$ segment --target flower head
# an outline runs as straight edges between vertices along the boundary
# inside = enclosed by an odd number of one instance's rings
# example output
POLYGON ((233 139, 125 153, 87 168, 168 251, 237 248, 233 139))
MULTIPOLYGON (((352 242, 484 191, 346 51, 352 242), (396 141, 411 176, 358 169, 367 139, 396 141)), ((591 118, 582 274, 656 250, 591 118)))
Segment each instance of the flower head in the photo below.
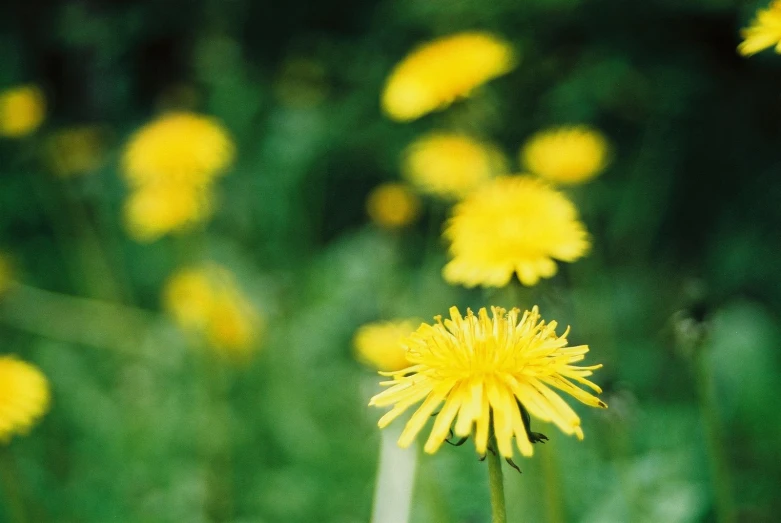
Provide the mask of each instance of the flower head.
POLYGON ((468 96, 473 89, 490 80, 509 72, 515 65, 514 53, 507 43, 488 33, 464 32, 435 40, 418 48, 397 65, 387 81, 382 97, 382 107, 389 117, 398 121, 412 121, 432 111, 445 108, 458 98, 468 96))
POLYGON ((11 356, 0 356, 0 443, 7 443, 14 434, 25 435, 32 425, 48 410, 50 402, 50 393, 48 381, 41 371, 36 367, 11 356))
POLYGON ((401 345, 401 341, 412 333, 420 323, 412 319, 383 322, 379 322, 367 324, 360 327, 355 334, 353 341, 356 357, 361 363, 381 371, 391 372, 400 370, 410 366, 406 356, 406 351, 401 345))
POLYGON ((554 389, 567 393, 588 406, 606 408, 605 404, 596 397, 578 387, 576 383, 600 393, 601 389, 587 378, 602 365, 583 367, 575 366, 589 350, 586 345, 567 347, 567 331, 561 336, 556 335, 556 322, 544 323, 535 307, 518 319, 519 311, 492 307, 492 318, 483 307, 475 315, 469 310, 464 318, 455 306, 446 321, 437 316, 435 325, 424 324, 404 342, 410 367, 388 374, 394 379, 381 383, 389 388, 371 399, 370 405, 394 407, 377 423, 383 428, 409 408, 422 400, 422 404, 411 417, 399 439, 399 446, 409 446, 430 418, 439 410, 424 448, 427 453, 435 453, 447 437, 454 422, 453 432, 460 437, 470 436, 474 430, 474 441, 478 454, 485 455, 490 431, 495 435, 499 453, 508 459, 513 456, 512 441, 513 436, 522 455, 531 456, 533 451, 522 410, 543 421, 552 422, 566 434, 584 438, 579 417, 554 389))
POLYGON ((454 133, 435 133, 423 137, 412 143, 404 153, 403 170, 405 177, 415 186, 424 192, 451 199, 461 199, 480 184, 496 174, 506 173, 506 162, 501 152, 493 145, 482 143, 465 135, 454 133))
POLYGON ((53 172, 60 177, 69 177, 92 173, 102 165, 104 158, 106 134, 105 130, 100 127, 92 125, 86 125, 62 130, 53 135, 48 141, 48 162, 53 172))
POLYGON ((182 269, 170 278, 165 287, 163 297, 164 306, 181 328, 202 336, 216 353, 234 360, 245 360, 251 355, 262 330, 262 320, 252 304, 240 290, 231 273, 225 268, 215 264, 208 264, 203 266, 182 269))
POLYGON ((5 90, 0 93, 0 136, 16 138, 30 134, 40 126, 45 116, 45 99, 43 93, 38 87, 31 85, 26 85, 5 90))
POLYGON ((750 26, 742 30, 741 34, 744 40, 738 45, 738 52, 744 56, 750 56, 760 52, 765 49, 774 46, 776 53, 781 53, 781 0, 773 0, 768 8, 759 10, 756 15, 750 26))
POLYGON ((590 246, 586 229, 579 219, 576 207, 565 195, 551 188, 543 182, 526 176, 506 177, 492 179, 456 206, 444 232, 444 236, 450 243, 449 253, 452 259, 443 269, 443 276, 449 283, 459 283, 469 287, 477 285, 499 287, 507 285, 515 272, 523 285, 535 285, 539 279, 553 276, 557 269, 554 259, 571 262, 584 255, 590 246))
POLYGON ((212 118, 188 112, 170 112, 143 127, 132 136, 125 149, 122 160, 125 176, 132 185, 136 186, 148 184, 172 182, 199 185, 207 184, 224 172, 233 159, 235 150, 234 144, 222 125, 212 118))
POLYGON ((178 183, 164 183, 145 186, 133 191, 125 202, 124 209, 125 225, 131 237, 140 242, 151 242, 170 232, 184 230, 209 218, 212 212, 212 195, 210 190, 178 183))
POLYGON ((396 229, 409 225, 418 217, 420 206, 418 198, 403 183, 385 183, 373 189, 367 198, 366 205, 368 215, 372 221, 383 228, 396 229))
POLYGON ((595 177, 606 167, 608 159, 608 144, 606 139, 597 131, 584 126, 554 128, 535 134, 521 149, 521 162, 532 173, 542 177, 555 184, 576 184, 585 182, 595 177))

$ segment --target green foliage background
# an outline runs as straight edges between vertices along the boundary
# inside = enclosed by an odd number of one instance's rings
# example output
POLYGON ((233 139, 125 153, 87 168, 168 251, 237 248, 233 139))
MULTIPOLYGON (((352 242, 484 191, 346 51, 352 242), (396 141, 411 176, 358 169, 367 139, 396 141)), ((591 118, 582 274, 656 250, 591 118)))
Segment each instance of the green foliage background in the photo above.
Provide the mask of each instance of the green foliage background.
MULTIPOLYGON (((735 53, 740 31, 763 3, 720 0, 624 2, 605 0, 429 0, 249 2, 216 0, 107 2, 83 1, 3 4, 0 19, 0 85, 37 82, 49 98, 47 122, 32 138, 0 141, 0 248, 14 258, 23 287, 0 301, 0 352, 17 354, 42 368, 53 387, 53 409, 28 437, 15 438, 1 453, 0 521, 106 522, 111 521, 362 522, 370 517, 379 442, 375 411, 365 407, 379 380, 351 358, 351 334, 364 322, 396 316, 430 318, 450 307, 540 304, 544 316, 572 326, 571 342, 591 345, 590 361, 606 364, 596 377, 611 408, 604 413, 581 409, 587 439, 581 443, 541 426, 552 440, 506 479, 511 521, 645 522, 776 521, 779 510, 781 420, 777 410, 781 295, 778 270, 781 187, 781 58, 770 52, 745 60, 735 53), (430 200, 418 226, 396 235, 368 225, 363 200, 378 182, 398 179, 398 153, 416 136, 431 129, 457 128, 495 139, 513 159, 525 138, 549 125, 582 122, 599 127, 613 143, 613 162, 603 177, 571 191, 594 238, 594 252, 536 290, 468 291, 447 286, 439 277, 445 250, 435 237, 447 210, 430 200), (122 230, 120 211, 126 190, 118 174, 118 158, 125 138, 164 107, 184 104, 222 119, 238 143, 238 162, 220 185, 220 209, 205 230, 148 244, 135 244, 122 230), (430 38, 465 29, 488 29, 508 39, 521 53, 520 67, 448 110, 408 124, 393 123, 379 113, 379 94, 388 71, 411 49, 430 38), (261 352, 247 369, 217 365, 191 346, 160 312, 160 287, 177 266, 212 258, 230 267, 269 321, 261 352), (66 125, 95 122, 111 128, 112 141, 106 165, 89 177, 64 181, 48 173, 41 158, 45 136, 66 125)), ((412 522, 484 522, 489 518, 486 472, 469 445, 420 458, 412 522)))

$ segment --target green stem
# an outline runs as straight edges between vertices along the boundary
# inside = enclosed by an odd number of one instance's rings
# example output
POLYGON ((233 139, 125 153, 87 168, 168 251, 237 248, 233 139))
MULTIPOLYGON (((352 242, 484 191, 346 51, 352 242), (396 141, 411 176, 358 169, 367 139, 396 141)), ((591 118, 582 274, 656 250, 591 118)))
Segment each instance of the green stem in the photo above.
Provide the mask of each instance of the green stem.
POLYGON ((694 361, 701 417, 706 436, 715 500, 716 518, 719 523, 732 523, 736 521, 734 504, 732 494, 732 484, 728 462, 725 451, 723 431, 716 403, 713 378, 707 360, 706 347, 699 346, 694 361))
POLYGON ((8 447, 4 444, 0 444, 4 446, 0 448, 0 475, 5 493, 6 506, 8 511, 7 515, 12 523, 25 523, 28 521, 19 483, 19 476, 16 472, 12 456, 8 447))
POLYGON ((498 452, 498 448, 496 444, 495 437, 492 435, 490 439, 490 448, 497 449, 493 452, 489 451, 487 455, 489 474, 489 485, 491 498, 492 512, 492 523, 506 523, 507 519, 506 514, 503 478, 501 467, 501 458, 498 452))
MULTIPOLYGON (((23 331, 58 340, 98 348, 110 348, 124 354, 136 356, 140 356, 139 346, 143 338, 160 325, 162 319, 154 313, 145 310, 104 301, 65 295, 16 283, 0 303, 0 323, 23 331)), ((155 353, 147 352, 142 354, 146 358, 155 357, 155 353)))
POLYGON ((563 523, 565 520, 563 512, 564 502, 561 494, 562 490, 555 459, 555 446, 551 444, 540 446, 539 452, 541 459, 542 471, 545 487, 546 509, 546 519, 547 523, 563 523))

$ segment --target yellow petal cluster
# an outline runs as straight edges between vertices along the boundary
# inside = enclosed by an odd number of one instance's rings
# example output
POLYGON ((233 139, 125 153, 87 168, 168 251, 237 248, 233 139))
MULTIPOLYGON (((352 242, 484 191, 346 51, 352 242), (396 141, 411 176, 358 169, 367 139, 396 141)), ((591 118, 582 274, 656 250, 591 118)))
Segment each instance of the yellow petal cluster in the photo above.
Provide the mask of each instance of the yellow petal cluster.
POLYGON ((180 183, 195 186, 202 186, 211 182, 217 177, 223 174, 234 158, 235 147, 227 132, 219 122, 212 118, 188 112, 169 112, 143 127, 132 136, 127 144, 122 158, 123 170, 126 178, 132 186, 138 186, 156 183, 180 183))
POLYGON ((420 323, 410 319, 370 323, 360 327, 355 334, 353 341, 356 358, 363 364, 380 371, 393 372, 410 366, 406 356, 406 351, 401 344, 402 340, 410 335, 420 323))
POLYGON ((123 206, 125 225, 131 237, 140 242, 151 242, 174 230, 185 230, 208 219, 212 213, 212 194, 209 188, 183 186, 177 183, 165 183, 140 187, 131 192, 123 206))
POLYGON ((470 137, 459 133, 433 133, 417 139, 404 151, 402 169, 404 177, 422 192, 431 194, 447 199, 461 199, 492 176, 506 173, 506 161, 500 150, 491 144, 481 142, 470 137))
POLYGON ((34 85, 23 85, 0 92, 0 136, 15 138, 26 136, 36 130, 44 120, 46 107, 45 98, 42 91, 34 85))
POLYGON ((401 183, 385 183, 373 189, 367 197, 366 205, 367 213, 372 221, 381 227, 388 229, 397 229, 409 225, 418 217, 420 209, 420 201, 406 185, 401 183))
POLYGON ((445 227, 444 236, 450 243, 449 252, 451 259, 443 269, 443 276, 449 282, 468 286, 501 287, 507 285, 515 273, 524 285, 535 285, 539 279, 553 276, 557 270, 556 260, 571 262, 583 256, 590 247, 588 235, 575 206, 564 194, 553 189, 540 180, 527 176, 503 176, 492 179, 456 206, 445 227))
POLYGON ((224 174, 233 159, 235 151, 234 144, 224 128, 215 119, 187 112, 171 112, 160 117, 135 133, 126 145, 122 161, 124 174, 133 191, 125 204, 125 222, 130 235, 138 241, 153 241, 170 232, 179 231, 205 221, 211 216, 213 205, 213 184, 217 177, 224 174))
POLYGON ((506 42, 491 34, 478 32, 464 32, 437 39, 418 48, 401 61, 392 72, 387 81, 381 99, 382 108, 389 117, 398 121, 412 121, 432 111, 443 109, 459 98, 468 96, 475 88, 490 80, 507 73, 515 66, 514 52, 506 42))
POLYGON ((742 30, 741 33, 743 40, 738 47, 738 52, 744 56, 750 56, 760 52, 767 48, 775 46, 775 52, 781 54, 781 0, 773 0, 767 8, 758 10, 755 18, 748 27, 742 30))
POLYGON ((209 264, 202 266, 183 269, 172 276, 166 284, 163 295, 164 306, 181 328, 201 336, 216 353, 229 359, 240 361, 248 359, 253 353, 263 327, 261 319, 251 302, 241 291, 231 273, 223 267, 215 264, 209 264))
POLYGON ((106 131, 99 126, 91 125, 85 125, 61 130, 48 139, 48 162, 52 171, 57 175, 64 178, 92 173, 104 163, 106 131))
POLYGON ((533 449, 520 406, 539 420, 553 423, 566 434, 583 438, 580 418, 559 395, 557 390, 568 394, 588 406, 606 408, 606 404, 577 385, 583 385, 600 394, 601 389, 587 378, 602 365, 580 367, 573 364, 583 360, 589 349, 586 345, 567 347, 569 329, 560 336, 556 334, 556 322, 544 323, 536 306, 519 318, 519 311, 492 307, 492 316, 482 307, 475 316, 470 309, 463 318, 456 306, 451 308, 449 320, 437 317, 434 325, 424 324, 404 341, 410 366, 393 373, 384 373, 393 378, 381 384, 389 388, 373 397, 369 403, 379 407, 394 406, 378 422, 382 429, 412 406, 422 402, 407 423, 397 443, 403 447, 409 446, 433 415, 434 423, 424 448, 427 453, 434 453, 440 448, 451 430, 459 437, 473 436, 477 453, 485 456, 491 432, 495 437, 498 448, 493 450, 507 458, 513 457, 513 438, 522 455, 531 457, 533 449))
POLYGON ((32 426, 49 409, 50 401, 50 389, 47 379, 38 368, 15 357, 7 356, 0 356, 0 443, 7 443, 13 435, 25 435, 32 426))
POLYGON ((606 138, 597 131, 585 126, 568 126, 542 131, 531 137, 521 150, 521 162, 528 171, 546 179, 551 183, 564 185, 579 184, 592 179, 602 172, 607 165, 609 148, 606 138))

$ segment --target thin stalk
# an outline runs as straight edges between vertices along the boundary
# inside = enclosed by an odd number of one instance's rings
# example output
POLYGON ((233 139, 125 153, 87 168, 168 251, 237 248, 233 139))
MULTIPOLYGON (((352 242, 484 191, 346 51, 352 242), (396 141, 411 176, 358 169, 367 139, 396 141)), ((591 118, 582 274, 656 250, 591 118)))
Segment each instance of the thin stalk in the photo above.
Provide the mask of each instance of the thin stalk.
POLYGON ((493 452, 489 451, 487 455, 489 474, 489 483, 492 511, 492 523, 507 523, 503 478, 501 467, 501 458, 498 453, 498 448, 496 444, 495 437, 492 435, 490 439, 490 448, 497 449, 493 452))
POLYGON ((555 454, 555 447, 553 444, 543 445, 539 445, 539 452, 541 456, 542 472, 544 480, 546 507, 546 519, 547 523, 563 523, 565 520, 563 510, 564 502, 561 494, 563 490, 556 465, 555 454))
POLYGON ((715 397, 714 384, 711 370, 708 365, 706 347, 699 346, 694 358, 694 362, 701 418, 705 432, 713 485, 716 516, 718 523, 732 523, 736 521, 731 477, 724 442, 723 431, 715 397))
POLYGON ((4 445, 0 448, 0 473, 3 489, 5 493, 6 506, 11 523, 26 523, 29 521, 22 496, 21 490, 19 484, 19 476, 15 469, 13 458, 8 447, 4 445))
MULTIPOLYGON (((161 318, 155 314, 145 310, 94 299, 69 296, 16 283, 0 303, 0 323, 23 331, 58 340, 98 348, 109 348, 128 355, 139 355, 139 341, 162 322, 161 318)), ((154 356, 145 353, 144 357, 154 356)))
POLYGON ((414 446, 408 449, 398 447, 396 440, 400 434, 400 427, 389 427, 381 432, 381 445, 371 523, 408 523, 410 516, 410 511, 414 489, 415 472, 417 461, 417 451, 414 446))

